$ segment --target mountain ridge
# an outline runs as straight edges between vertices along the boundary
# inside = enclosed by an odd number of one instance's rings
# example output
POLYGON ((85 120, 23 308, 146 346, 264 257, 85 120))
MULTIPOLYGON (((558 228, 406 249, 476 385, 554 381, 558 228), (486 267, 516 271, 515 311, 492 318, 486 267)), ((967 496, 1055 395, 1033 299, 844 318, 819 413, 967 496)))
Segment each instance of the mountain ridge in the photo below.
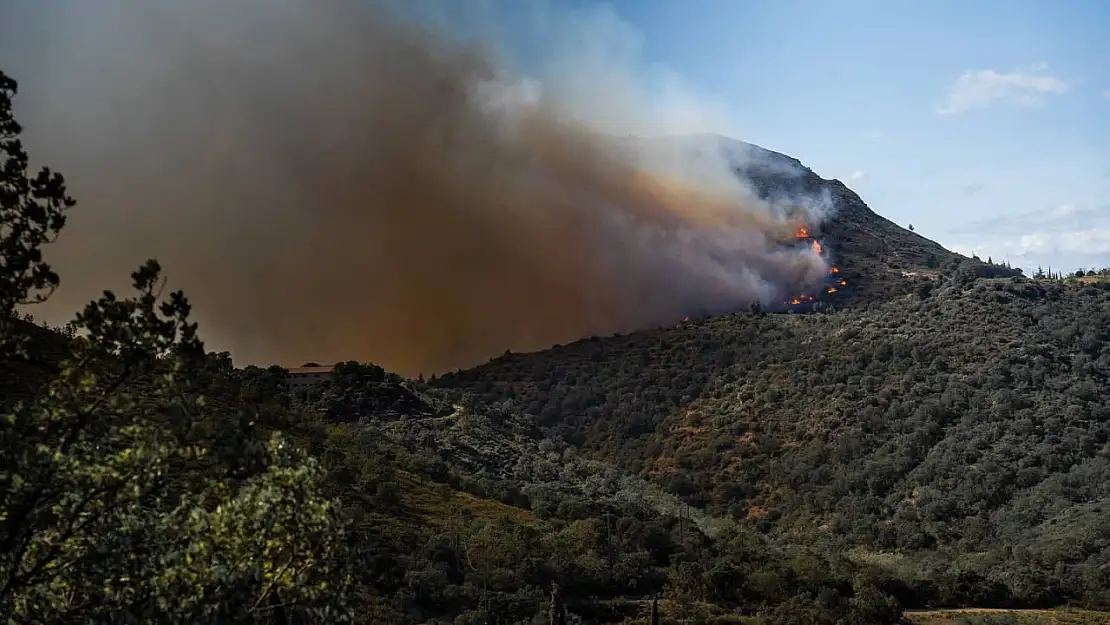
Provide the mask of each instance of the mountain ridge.
MULTIPOLYGON (((973 261, 872 211, 858 193, 839 180, 824 178, 797 158, 765 147, 721 135, 704 133, 632 138, 628 139, 633 150, 649 154, 662 154, 681 163, 695 164, 707 161, 712 169, 723 162, 740 183, 749 188, 762 200, 788 207, 799 202, 812 204, 806 226, 813 239, 819 241, 832 265, 839 268, 846 285, 838 285, 834 298, 818 293, 816 299, 840 307, 855 306, 911 291, 923 281, 935 278, 942 267, 951 269, 973 261), (820 218, 814 220, 811 213, 817 213, 820 218)), ((788 304, 785 309, 797 308, 788 304)))

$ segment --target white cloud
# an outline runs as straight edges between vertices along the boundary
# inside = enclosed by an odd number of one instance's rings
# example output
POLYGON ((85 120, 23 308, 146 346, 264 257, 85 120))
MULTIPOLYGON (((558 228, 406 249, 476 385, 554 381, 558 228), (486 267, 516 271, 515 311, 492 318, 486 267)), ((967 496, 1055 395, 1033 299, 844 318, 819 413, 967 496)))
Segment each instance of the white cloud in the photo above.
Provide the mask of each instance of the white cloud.
POLYGON ((1056 253, 1093 254, 1110 254, 1110 228, 1093 228, 1085 230, 1080 230, 1055 233, 1041 233, 1024 235, 1017 240, 1013 246, 1020 250, 1021 254, 1030 255, 1034 254, 1041 255, 1056 253))
POLYGON ((1094 227, 1110 228, 1110 204, 1094 206, 1081 205, 1073 203, 1064 203, 1049 208, 1021 213, 1003 215, 971 223, 958 228, 958 232, 969 233, 991 232, 995 234, 1016 235, 1025 235, 1029 233, 1084 231, 1094 227))
POLYGON ((1031 106, 1040 103, 1046 95, 1064 93, 1070 88, 1064 81, 1044 72, 1049 68, 1045 62, 1017 69, 1007 73, 1000 73, 992 69, 976 70, 966 70, 949 85, 943 102, 935 110, 942 115, 953 115, 976 109, 985 108, 997 102, 1004 102, 1017 106, 1031 106))
POLYGON ((854 181, 860 181, 864 180, 868 177, 866 173, 860 170, 856 170, 849 175, 849 180, 854 181))
POLYGON ((1110 204, 1091 208, 1071 203, 1067 203, 1043 210, 991 219, 970 225, 964 232, 974 234, 972 239, 951 248, 966 255, 976 254, 981 258, 993 257, 995 261, 1009 260, 1013 265, 1024 267, 1028 273, 1039 266, 1071 271, 1078 267, 1099 268, 1110 266, 1110 204))
POLYGON ((1039 265, 1069 271, 1078 267, 1091 268, 1102 268, 1110 266, 1110 228, 1091 228, 1086 230, 1051 233, 1033 233, 1010 239, 952 246, 954 250, 969 256, 973 254, 985 259, 989 257, 998 262, 1008 260, 1013 264, 1027 269, 1039 265))

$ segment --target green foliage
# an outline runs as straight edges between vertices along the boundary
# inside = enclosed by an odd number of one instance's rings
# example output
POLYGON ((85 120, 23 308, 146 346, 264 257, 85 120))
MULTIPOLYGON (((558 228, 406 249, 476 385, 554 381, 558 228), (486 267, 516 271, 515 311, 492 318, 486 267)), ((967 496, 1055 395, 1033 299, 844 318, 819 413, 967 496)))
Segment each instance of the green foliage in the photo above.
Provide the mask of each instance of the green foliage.
POLYGON ((1110 288, 1103 284, 1071 285, 1014 278, 979 278, 973 272, 938 284, 926 296, 910 295, 869 307, 828 315, 734 315, 652 332, 577 343, 543 353, 503 357, 481 367, 440 377, 436 387, 474 395, 477 405, 499 406, 508 400, 552 434, 596 461, 609 461, 655 482, 711 515, 728 516, 754 530, 833 553, 849 552, 862 561, 875 557, 906 587, 897 596, 914 605, 1058 605, 1069 600, 1096 608, 1110 603, 1108 532, 1099 518, 1110 505, 1110 405, 1099 391, 1110 379, 1110 288))
MULTIPOLYGON (((247 395, 226 377, 226 364, 205 355, 183 293, 161 297, 160 266, 151 260, 132 275, 136 295, 122 299, 107 291, 79 314, 50 377, 30 397, 4 401, 0 417, 0 612, 10 622, 336 622, 349 616, 346 591, 350 561, 345 555, 345 525, 334 502, 320 494, 324 476, 320 466, 277 432, 263 427, 264 405, 240 401, 247 395)), ((0 73, 0 150, 3 154, 0 205, 0 360, 31 365, 45 356, 33 350, 35 332, 15 316, 15 305, 45 300, 59 278, 42 260, 41 247, 61 230, 70 201, 61 177, 45 170, 35 179, 26 178, 26 159, 10 109, 16 83, 0 73)))
POLYGON ((0 178, 0 313, 10 314, 17 304, 44 300, 57 286, 59 278, 42 259, 42 245, 53 240, 65 224, 66 212, 75 202, 67 195, 63 177, 44 167, 35 177, 28 177, 28 157, 19 138, 22 129, 13 116, 12 101, 18 90, 16 81, 0 71, 0 178))
POLYGON ((361 417, 397 418, 403 415, 425 415, 433 413, 434 409, 403 385, 400 376, 386 372, 379 366, 354 362, 347 362, 336 365, 326 386, 319 392, 308 391, 308 400, 316 404, 329 419, 335 422, 356 422, 361 417))

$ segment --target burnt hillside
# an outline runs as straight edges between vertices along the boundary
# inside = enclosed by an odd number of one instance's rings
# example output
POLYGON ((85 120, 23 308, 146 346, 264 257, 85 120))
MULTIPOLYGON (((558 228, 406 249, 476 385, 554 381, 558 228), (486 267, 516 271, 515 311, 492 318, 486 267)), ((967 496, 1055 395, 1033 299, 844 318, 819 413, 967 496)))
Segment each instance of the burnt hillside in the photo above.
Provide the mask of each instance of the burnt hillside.
POLYGON ((922 281, 935 279, 940 270, 949 269, 968 259, 875 213, 858 195, 839 180, 822 178, 797 159, 758 146, 724 138, 718 138, 720 149, 731 155, 737 176, 748 181, 765 200, 777 197, 811 197, 826 191, 832 205, 831 218, 824 223, 811 225, 812 235, 821 241, 832 263, 839 267, 848 286, 827 300, 840 307, 853 306, 910 292, 922 281))

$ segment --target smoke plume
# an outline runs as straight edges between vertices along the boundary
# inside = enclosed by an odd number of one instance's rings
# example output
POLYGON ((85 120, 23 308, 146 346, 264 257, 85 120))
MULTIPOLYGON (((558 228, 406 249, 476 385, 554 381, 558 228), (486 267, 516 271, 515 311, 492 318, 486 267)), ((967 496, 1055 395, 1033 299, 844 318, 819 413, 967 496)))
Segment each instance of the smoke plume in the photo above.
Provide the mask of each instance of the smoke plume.
POLYGON ((647 82, 625 68, 635 54, 635 35, 609 13, 553 15, 537 9, 521 20, 543 30, 528 59, 485 23, 479 7, 451 17, 466 2, 444 5, 328 0, 145 2, 70 2, 28 4, 0 20, 16 31, 0 55, 22 87, 16 105, 32 156, 64 173, 79 204, 50 258, 61 272, 63 287, 44 313, 70 312, 104 288, 120 288, 128 272, 149 256, 159 257, 172 283, 191 298, 209 348, 230 350, 238 363, 294 365, 304 361, 369 360, 401 373, 430 373, 475 364, 506 350, 531 350, 587 336, 672 324, 685 316, 739 309, 754 300, 773 302, 826 275, 827 265, 809 250, 783 247, 799 224, 746 190, 723 158, 691 159, 662 140, 631 140, 626 135, 714 130, 713 106, 702 106, 669 75, 656 73, 647 82), (570 46, 557 30, 569 23, 579 29, 570 46), (623 41, 616 54, 602 43, 623 41))

